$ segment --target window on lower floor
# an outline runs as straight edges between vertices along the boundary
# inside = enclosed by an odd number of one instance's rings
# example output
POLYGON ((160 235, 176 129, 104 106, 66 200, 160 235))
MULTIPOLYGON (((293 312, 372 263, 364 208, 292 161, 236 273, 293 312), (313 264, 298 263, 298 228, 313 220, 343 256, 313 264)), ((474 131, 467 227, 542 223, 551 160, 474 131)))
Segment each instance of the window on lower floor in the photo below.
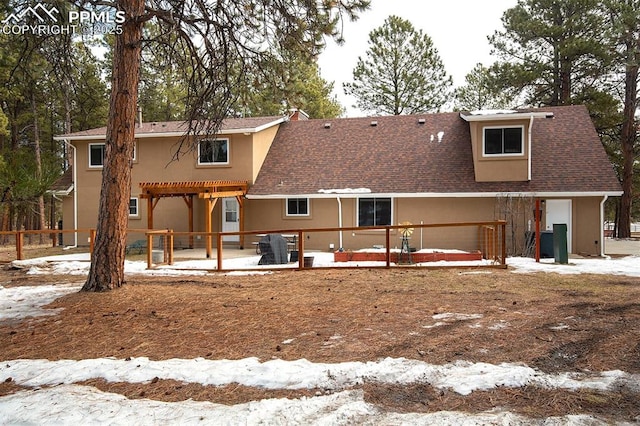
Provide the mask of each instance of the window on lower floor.
POLYGON ((288 198, 286 201, 286 216, 309 216, 309 198, 288 198))
POLYGON ((129 216, 133 216, 137 217, 139 214, 138 202, 138 198, 130 198, 129 207, 129 216))
POLYGON ((392 224, 392 202, 391 198, 358 198, 358 226, 388 226, 392 224))

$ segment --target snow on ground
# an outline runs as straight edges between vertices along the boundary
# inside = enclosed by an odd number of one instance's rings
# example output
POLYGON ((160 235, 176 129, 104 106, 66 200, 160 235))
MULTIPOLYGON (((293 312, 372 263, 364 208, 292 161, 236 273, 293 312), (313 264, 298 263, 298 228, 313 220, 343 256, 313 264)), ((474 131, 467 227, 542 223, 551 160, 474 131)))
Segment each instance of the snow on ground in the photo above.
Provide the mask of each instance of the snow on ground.
POLYGON ((102 392, 94 388, 75 385, 62 385, 36 391, 26 391, 0 398, 0 423, 5 424, 105 425, 208 425, 352 425, 356 424, 389 425, 508 425, 603 425, 607 424, 585 415, 571 415, 545 419, 543 423, 506 412, 495 411, 473 414, 458 412, 442 412, 421 414, 382 413, 374 406, 365 402, 362 391, 346 391, 324 396, 294 400, 282 399, 270 399, 229 406, 207 402, 184 401, 180 402, 162 402, 145 399, 130 400, 121 395, 102 392))
MULTIPOLYGON (((453 364, 435 365, 416 360, 386 358, 373 362, 348 362, 336 364, 313 363, 306 360, 287 361, 275 359, 262 362, 256 358, 235 360, 177 359, 154 361, 144 358, 123 359, 104 358, 79 360, 3 360, 0 364, 0 381, 10 381, 33 389, 0 397, 0 424, 54 424, 58 425, 123 424, 155 425, 160 424, 262 424, 266 425, 301 424, 336 425, 359 424, 393 425, 448 424, 540 424, 540 421, 497 410, 472 415, 460 412, 416 413, 382 413, 374 406, 365 402, 362 391, 348 388, 364 382, 401 384, 424 383, 464 395, 497 387, 519 387, 527 385, 559 389, 614 389, 621 384, 640 393, 640 376, 620 371, 547 374, 521 364, 504 363, 498 365, 460 361, 453 364), (295 399, 270 399, 229 406, 204 402, 186 401, 169 403, 143 399, 130 400, 121 395, 102 392, 94 388, 74 384, 92 378, 102 378, 108 381, 143 383, 157 378, 217 386, 234 383, 271 389, 321 389, 316 397, 295 399)), ((55 315, 57 311, 41 307, 59 297, 79 289, 80 283, 0 288, 0 321, 13 321, 44 315, 55 315)), ((530 259, 512 258, 507 261, 515 273, 543 272, 620 274, 640 276, 640 258, 632 256, 618 259, 571 259, 570 265, 556 265, 549 261, 537 263, 530 259)), ((88 261, 69 254, 63 258, 36 259, 16 263, 33 274, 60 273, 81 275, 88 273, 88 261)), ((200 270, 179 270, 168 268, 146 270, 145 262, 126 262, 126 273, 165 274, 183 274, 206 273, 200 270)), ((544 419, 544 425, 607 424, 590 416, 579 415, 544 419)), ((432 318, 439 322, 481 318, 480 314, 443 313, 432 318)), ((240 268, 257 266, 257 257, 224 260, 240 268)), ((332 260, 331 254, 315 253, 314 266, 324 266, 332 260)), ((191 268, 206 269, 216 261, 181 261, 191 268)), ((235 272, 234 274, 273 273, 259 270, 235 272)))
POLYGON ((49 304, 58 298, 65 295, 79 290, 81 285, 74 285, 63 284, 59 285, 53 285, 33 286, 5 288, 0 285, 0 321, 9 319, 14 320, 26 317, 34 317, 41 316, 54 315, 59 311, 51 309, 43 309, 42 306, 49 304))
MULTIPOLYGON (((584 273, 640 276, 640 256, 629 256, 621 258, 605 258, 570 259, 568 264, 564 265, 554 263, 554 259, 541 259, 539 264, 532 258, 512 257, 507 259, 507 264, 515 273, 553 272, 563 274, 577 274, 584 273)), ((28 274, 46 274, 50 273, 72 275, 86 275, 89 270, 89 254, 77 254, 75 255, 55 256, 11 262, 14 266, 29 269, 28 274)), ((198 275, 217 269, 216 259, 186 260, 177 259, 173 265, 159 265, 149 270, 145 261, 125 261, 125 272, 132 274, 141 273, 153 275, 198 275)), ((280 269, 293 269, 298 267, 298 262, 281 265, 258 265, 260 255, 223 259, 223 270, 240 270, 229 273, 235 275, 270 273, 265 270, 280 269)), ((314 257, 313 267, 376 267, 385 266, 386 262, 372 261, 346 262, 335 262, 332 253, 320 252, 304 253, 314 257)), ((419 266, 487 266, 493 263, 487 260, 478 261, 443 261, 423 263, 419 266)))
POLYGON ((618 275, 633 276, 637 277, 640 276, 640 256, 628 256, 621 258, 611 258, 607 257, 600 259, 569 259, 569 264, 558 264, 554 263, 554 259, 541 259, 541 263, 536 263, 534 259, 528 258, 509 258, 507 261, 508 266, 512 267, 516 273, 523 273, 542 272, 564 274, 579 274, 584 273, 618 275))
POLYGON ((75 383, 100 377, 109 382, 148 383, 155 379, 170 379, 185 383, 197 383, 205 385, 222 386, 236 383, 241 385, 269 389, 322 389, 332 391, 341 391, 362 383, 411 384, 428 384, 440 389, 447 389, 466 396, 475 391, 492 389, 500 386, 505 387, 539 386, 544 388, 609 390, 621 385, 637 384, 640 377, 617 370, 591 374, 573 373, 546 374, 521 364, 503 363, 498 365, 460 361, 452 364, 434 365, 420 361, 401 358, 388 358, 373 362, 345 362, 337 364, 314 363, 304 359, 289 361, 275 359, 263 362, 254 357, 237 360, 177 359, 154 361, 144 357, 123 359, 105 358, 97 359, 48 361, 44 360, 20 360, 4 361, 0 369, 0 382, 9 379, 18 384, 31 387, 52 386, 75 383))

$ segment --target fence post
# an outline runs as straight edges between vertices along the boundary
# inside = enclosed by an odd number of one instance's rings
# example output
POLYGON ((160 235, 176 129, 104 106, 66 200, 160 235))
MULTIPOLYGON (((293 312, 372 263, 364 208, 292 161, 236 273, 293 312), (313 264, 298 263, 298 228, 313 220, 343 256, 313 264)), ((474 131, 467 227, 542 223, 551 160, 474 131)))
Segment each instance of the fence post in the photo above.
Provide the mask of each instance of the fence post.
POLYGON ((390 269, 390 228, 386 226, 386 239, 385 243, 386 249, 386 267, 390 269))
POLYGON ((502 221, 500 228, 501 229, 502 239, 502 264, 505 268, 507 266, 506 261, 506 221, 502 221))
POLYGON ((153 242, 152 241, 153 237, 152 234, 147 232, 146 234, 147 244, 147 251, 146 249, 147 255, 147 269, 151 269, 152 267, 152 246, 153 242))
MULTIPOLYGON (((219 233, 216 234, 217 240, 217 269, 218 271, 222 270, 222 260, 223 262, 222 256, 223 258, 222 251, 222 235, 219 233)), ((209 241, 211 241, 211 237, 209 233, 209 241)), ((210 255, 207 256, 210 257, 210 255)))
POLYGON ((164 238, 160 237, 162 238, 163 248, 162 246, 163 252, 163 261, 164 263, 168 263, 168 235, 169 231, 168 229, 165 231, 164 238))
POLYGON ((169 258, 168 259, 168 263, 169 265, 173 265, 174 257, 173 247, 174 243, 174 237, 173 230, 171 229, 169 230, 168 231, 168 248, 169 252, 168 254, 169 258))
POLYGON ((298 269, 301 270, 304 268, 304 233, 301 229, 298 232, 298 262, 299 264, 298 269))
POLYGON ((23 248, 24 236, 22 232, 23 231, 17 231, 16 234, 16 254, 17 260, 24 260, 23 252, 23 248))

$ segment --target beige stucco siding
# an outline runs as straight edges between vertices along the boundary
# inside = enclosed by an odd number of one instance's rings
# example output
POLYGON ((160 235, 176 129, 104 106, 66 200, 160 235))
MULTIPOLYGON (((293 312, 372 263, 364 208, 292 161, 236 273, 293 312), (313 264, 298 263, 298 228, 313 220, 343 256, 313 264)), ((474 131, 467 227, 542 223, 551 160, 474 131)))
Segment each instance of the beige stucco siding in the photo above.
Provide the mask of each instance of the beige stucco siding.
MULTIPOLYGON (((406 221, 416 224, 486 221, 494 220, 494 198, 393 198, 393 224, 397 225, 406 221)), ((286 218, 284 200, 247 200, 247 229, 282 229, 339 227, 339 204, 336 198, 310 199, 311 213, 308 218, 286 218)), ((478 249, 477 227, 461 227, 459 228, 426 228, 421 232, 416 229, 411 241, 416 247, 431 248, 474 250, 478 249)), ((357 230, 342 232, 342 245, 344 249, 357 249, 379 245, 386 246, 386 236, 384 231, 357 230)), ((339 249, 340 236, 338 232, 311 232, 305 242, 307 249, 328 250, 330 244, 339 249)), ((341 198, 343 227, 357 227, 357 198, 341 198)), ((389 244, 393 247, 401 245, 401 235, 396 231, 392 231, 389 244)))
MULTIPOLYGON (((506 218, 494 197, 477 198, 394 198, 393 203, 393 225, 407 221, 415 224, 454 223, 488 221, 506 218)), ((284 200, 247 200, 247 230, 289 229, 306 228, 338 227, 339 219, 338 201, 334 198, 310 200, 311 214, 305 218, 286 218, 284 200)), ((600 197, 572 198, 572 252, 588 255, 600 255, 600 197)), ((470 250, 477 250, 479 246, 477 227, 434 228, 415 229, 411 239, 411 247, 470 250)), ((506 229, 508 249, 520 250, 524 247, 525 231, 535 230, 532 208, 524 207, 516 214, 507 214, 508 223, 506 229)), ((356 230, 342 232, 342 248, 352 250, 386 244, 384 232, 377 231, 356 230)), ((337 250, 340 240, 338 232, 312 232, 305 242, 307 249, 327 251, 331 243, 337 250)), ((342 227, 357 227, 357 201, 353 198, 342 198, 342 227)), ((390 247, 400 246, 402 236, 397 232, 391 232, 390 247)), ((543 212, 541 230, 545 229, 543 212)))
POLYGON ((273 141, 278 130, 279 126, 275 126, 253 135, 252 154, 252 176, 250 181, 254 182, 262 166, 273 141))
MULTIPOLYGON (((277 130, 277 125, 257 133, 224 135, 218 138, 229 139, 229 163, 220 165, 206 165, 198 164, 197 150, 185 153, 177 160, 172 160, 180 141, 178 137, 166 137, 136 139, 136 157, 132 164, 132 176, 131 197, 138 198, 139 208, 138 215, 129 217, 129 229, 145 229, 147 225, 147 216, 148 208, 146 199, 140 198, 140 182, 173 182, 227 180, 254 181, 262 164, 277 130)), ((89 144, 104 143, 104 140, 72 141, 77 150, 78 180, 77 184, 79 197, 78 228, 95 228, 98 214, 98 206, 102 175, 102 167, 89 167, 89 144)), ((161 199, 154 210, 154 228, 159 229, 169 228, 178 231, 188 231, 188 207, 181 197, 161 199)), ((194 197, 194 226, 196 230, 204 228, 204 201, 194 197)), ((70 196, 69 201, 65 201, 64 215, 67 229, 73 225, 73 201, 70 196)), ((221 214, 220 202, 214 210, 214 231, 220 230, 221 214)))
POLYGON ((601 230, 603 226, 600 217, 600 204, 603 198, 601 197, 589 197, 585 198, 573 198, 572 218, 573 222, 572 245, 572 251, 577 254, 596 255, 600 255, 602 246, 601 235, 601 230))
POLYGON ((474 162, 475 180, 481 182, 527 181, 529 178, 529 121, 525 120, 510 120, 508 121, 497 121, 489 123, 475 122, 470 122, 471 142, 474 162), (501 155, 487 156, 483 155, 483 132, 485 127, 522 127, 523 131, 523 153, 520 155, 501 155))

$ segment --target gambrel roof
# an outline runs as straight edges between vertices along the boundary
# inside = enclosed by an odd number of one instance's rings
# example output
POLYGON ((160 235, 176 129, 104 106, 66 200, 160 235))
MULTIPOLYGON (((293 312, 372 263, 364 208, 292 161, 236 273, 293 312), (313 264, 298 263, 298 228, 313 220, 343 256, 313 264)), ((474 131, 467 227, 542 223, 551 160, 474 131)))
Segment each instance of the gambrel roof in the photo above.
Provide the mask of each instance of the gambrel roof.
POLYGON ((364 193, 406 196, 490 196, 506 193, 573 195, 620 195, 620 185, 584 105, 543 108, 518 112, 548 112, 549 118, 536 118, 532 124, 531 180, 514 182, 476 182, 469 124, 459 113, 447 113, 319 120, 291 121, 281 124, 277 134, 254 185, 249 189, 248 198, 284 197, 288 196, 335 197, 335 193, 364 193))

